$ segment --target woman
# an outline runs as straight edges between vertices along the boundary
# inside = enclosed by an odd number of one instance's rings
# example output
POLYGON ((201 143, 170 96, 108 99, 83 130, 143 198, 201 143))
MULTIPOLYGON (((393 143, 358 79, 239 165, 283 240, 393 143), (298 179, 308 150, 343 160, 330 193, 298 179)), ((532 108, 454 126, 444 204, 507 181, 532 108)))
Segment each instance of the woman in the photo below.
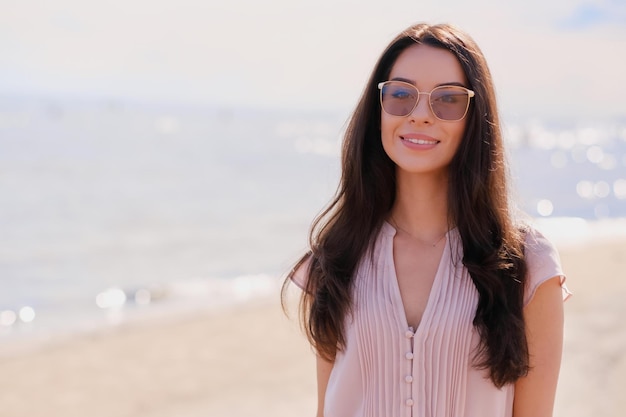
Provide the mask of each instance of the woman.
POLYGON ((302 257, 284 284, 292 280, 303 289, 301 304, 302 323, 317 354, 318 417, 463 417, 551 417, 562 352, 564 278, 555 249, 541 234, 516 220, 508 201, 504 152, 492 81, 484 56, 470 37, 452 26, 418 24, 401 33, 384 51, 373 72, 346 131, 342 155, 342 177, 336 197, 314 223, 310 238, 311 251, 302 257))

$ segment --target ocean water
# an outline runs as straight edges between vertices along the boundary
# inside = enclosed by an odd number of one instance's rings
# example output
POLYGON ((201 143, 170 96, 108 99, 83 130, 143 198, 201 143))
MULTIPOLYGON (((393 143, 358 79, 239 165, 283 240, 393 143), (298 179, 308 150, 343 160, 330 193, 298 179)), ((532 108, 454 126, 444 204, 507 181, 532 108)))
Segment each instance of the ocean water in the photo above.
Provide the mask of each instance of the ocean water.
MULTIPOLYGON (((167 315, 186 310, 215 308, 276 293, 281 277, 307 246, 307 232, 312 219, 332 196, 338 181, 340 140, 348 114, 274 111, 96 100, 0 97, 0 341, 35 336, 45 337, 119 323, 136 316, 167 315)), ((546 120, 507 124, 505 129, 517 197, 521 207, 557 237, 613 219, 618 226, 604 228, 617 233, 625 225, 620 219, 626 217, 626 122, 616 121, 582 125, 557 125, 546 120)))

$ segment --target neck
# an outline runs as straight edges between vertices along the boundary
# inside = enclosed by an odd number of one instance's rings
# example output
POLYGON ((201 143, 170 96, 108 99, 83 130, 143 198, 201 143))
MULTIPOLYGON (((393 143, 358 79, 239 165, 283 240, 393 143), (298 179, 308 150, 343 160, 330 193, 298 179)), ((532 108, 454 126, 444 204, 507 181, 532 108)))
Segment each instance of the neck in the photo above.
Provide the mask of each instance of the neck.
POLYGON ((397 175, 396 198, 391 213, 390 219, 394 226, 417 240, 424 242, 434 243, 444 235, 449 230, 448 213, 448 187, 447 178, 428 176, 406 175, 397 175))

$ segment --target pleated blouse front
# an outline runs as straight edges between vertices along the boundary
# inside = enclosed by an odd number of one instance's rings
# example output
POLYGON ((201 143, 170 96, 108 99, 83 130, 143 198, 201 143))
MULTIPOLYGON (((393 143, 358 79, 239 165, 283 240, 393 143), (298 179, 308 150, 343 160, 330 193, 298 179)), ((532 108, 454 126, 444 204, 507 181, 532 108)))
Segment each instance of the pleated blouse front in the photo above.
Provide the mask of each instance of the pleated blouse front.
MULTIPOLYGON (((447 233, 446 243, 421 321, 417 329, 408 327, 398 285, 393 258, 393 240, 396 230, 386 222, 376 240, 372 253, 364 258, 359 265, 355 279, 353 311, 347 318, 345 349, 337 354, 326 390, 324 417, 508 417, 512 416, 513 384, 497 389, 483 370, 472 367, 472 359, 480 337, 472 324, 478 300, 478 293, 467 271, 462 264, 462 246, 456 228, 447 233)), ((526 303, 542 282, 554 276, 563 276, 557 254, 551 244, 536 232, 532 232, 526 247, 530 281, 526 293, 526 303)))

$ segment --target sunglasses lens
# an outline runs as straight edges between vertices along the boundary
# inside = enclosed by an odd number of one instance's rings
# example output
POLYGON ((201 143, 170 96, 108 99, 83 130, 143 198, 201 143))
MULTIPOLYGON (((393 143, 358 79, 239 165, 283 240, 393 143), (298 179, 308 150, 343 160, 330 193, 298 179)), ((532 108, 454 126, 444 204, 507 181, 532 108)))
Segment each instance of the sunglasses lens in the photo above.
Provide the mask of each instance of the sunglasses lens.
POLYGON ((440 119, 451 121, 461 120, 465 115, 469 105, 470 97, 466 89, 452 86, 436 87, 431 93, 430 98, 430 102, 433 113, 440 119))
POLYGON ((429 93, 419 93, 417 89, 412 85, 404 82, 396 81, 389 81, 381 84, 381 90, 380 97, 383 110, 387 113, 396 116, 407 116, 414 110, 420 94, 424 94, 429 95, 431 110, 438 119, 448 121, 457 121, 464 118, 468 109, 471 96, 469 92, 465 88, 456 86, 445 86, 437 87, 429 93))
POLYGON ((384 111, 389 114, 397 116, 406 116, 412 112, 418 99, 418 92, 415 88, 408 84, 399 82, 387 82, 381 90, 381 101, 384 111))

